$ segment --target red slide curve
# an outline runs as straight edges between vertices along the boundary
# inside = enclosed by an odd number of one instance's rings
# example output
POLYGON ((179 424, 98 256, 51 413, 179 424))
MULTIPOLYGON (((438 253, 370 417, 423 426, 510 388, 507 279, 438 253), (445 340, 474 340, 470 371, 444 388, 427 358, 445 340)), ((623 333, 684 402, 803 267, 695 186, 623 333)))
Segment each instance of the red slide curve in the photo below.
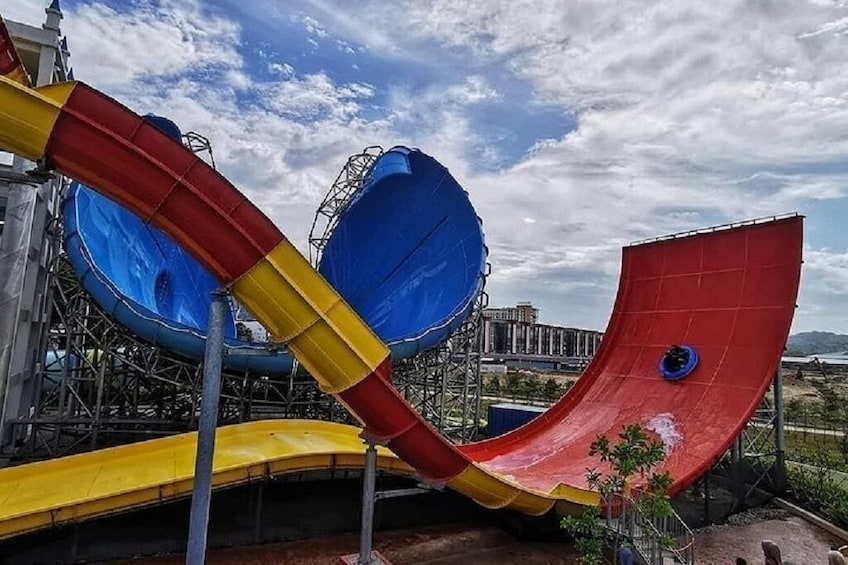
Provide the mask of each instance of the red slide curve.
POLYGON ((575 386, 560 402, 530 424, 499 438, 459 448, 490 471, 509 474, 522 484, 545 492, 559 483, 585 487, 585 469, 596 464, 588 455, 590 443, 600 434, 616 434, 626 425, 636 423, 658 429, 669 447, 665 467, 674 477, 673 494, 698 479, 729 447, 758 407, 778 368, 795 310, 802 260, 803 217, 797 215, 781 219, 735 226, 632 246, 624 248, 618 294, 608 328, 598 354, 575 386), (694 346, 701 358, 693 373, 681 381, 666 381, 658 375, 658 362, 672 343, 694 346))

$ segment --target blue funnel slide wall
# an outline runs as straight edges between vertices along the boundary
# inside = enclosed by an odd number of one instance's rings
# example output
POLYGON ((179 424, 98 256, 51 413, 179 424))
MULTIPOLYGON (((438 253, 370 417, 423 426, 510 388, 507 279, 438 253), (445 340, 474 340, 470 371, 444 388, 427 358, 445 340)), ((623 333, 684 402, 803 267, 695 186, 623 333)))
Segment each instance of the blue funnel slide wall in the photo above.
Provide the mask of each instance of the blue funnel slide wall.
MULTIPOLYGON (((336 228, 326 246, 319 270, 392 350, 393 359, 402 359, 443 342, 468 316, 483 285, 487 253, 480 221, 463 189, 439 162, 419 151, 397 146, 380 156, 360 189, 341 214, 336 228)), ((66 195, 62 211, 67 255, 84 288, 105 311, 144 340, 189 358, 202 359, 211 293, 218 287, 212 275, 156 227, 148 225, 121 206, 82 185, 74 184, 66 195)), ((229 369, 260 374, 288 373, 292 368, 292 358, 285 351, 264 355, 254 354, 267 345, 236 340, 232 314, 226 318, 225 332, 228 351, 223 362, 229 369)))
POLYGON ((487 254, 481 224, 465 192, 447 170, 434 159, 417 150, 395 147, 379 157, 363 186, 348 205, 323 253, 319 271, 390 347, 394 359, 403 359, 440 343, 467 318, 483 285, 487 254))

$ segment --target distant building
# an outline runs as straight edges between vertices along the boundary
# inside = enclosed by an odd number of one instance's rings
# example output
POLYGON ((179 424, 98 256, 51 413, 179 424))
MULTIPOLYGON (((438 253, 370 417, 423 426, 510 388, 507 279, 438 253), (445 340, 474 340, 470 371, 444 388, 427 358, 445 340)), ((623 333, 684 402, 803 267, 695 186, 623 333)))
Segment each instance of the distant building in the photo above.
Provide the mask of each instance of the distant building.
POLYGON ((815 375, 825 375, 829 373, 848 373, 848 351, 840 351, 836 352, 824 353, 805 356, 784 356, 781 360, 781 367, 786 370, 795 370, 800 369, 815 375))
POLYGON ((559 357, 580 357, 591 358, 595 353, 602 337, 602 333, 598 331, 541 324, 531 324, 522 322, 484 319, 483 330, 483 354, 487 356, 498 354, 522 354, 559 357))
POLYGON ((515 307, 499 308, 488 308, 483 311, 482 342, 482 354, 484 358, 504 362, 510 364, 525 364, 556 369, 565 366, 582 366, 594 356, 603 336, 602 332, 591 330, 537 323, 539 311, 528 302, 522 302, 515 307))
POLYGON ((538 309, 533 307, 531 302, 519 302, 515 307, 493 308, 486 308, 483 312, 483 317, 488 319, 505 321, 524 322, 534 324, 538 321, 538 309))

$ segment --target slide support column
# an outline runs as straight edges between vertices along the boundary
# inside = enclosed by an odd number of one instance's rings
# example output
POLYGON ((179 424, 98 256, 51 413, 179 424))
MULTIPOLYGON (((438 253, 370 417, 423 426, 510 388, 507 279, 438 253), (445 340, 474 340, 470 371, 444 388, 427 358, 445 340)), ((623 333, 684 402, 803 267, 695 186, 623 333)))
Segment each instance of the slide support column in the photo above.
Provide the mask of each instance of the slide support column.
POLYGON ((372 565, 373 561, 372 556, 373 527, 374 509, 376 497, 376 485, 377 453, 375 444, 366 439, 365 465, 363 477, 363 488, 360 543, 360 551, 357 565, 372 565))
POLYGON ((783 492, 785 488, 785 454, 786 450, 785 441, 784 414, 783 377, 779 367, 775 374, 773 387, 775 418, 774 416, 775 438, 776 436, 775 444, 775 490, 778 494, 783 492))
POLYGON ((210 503, 211 499, 211 483, 216 429, 220 394, 225 312, 227 291, 219 289, 213 292, 209 315, 209 325, 205 351, 200 420, 199 424, 193 492, 191 506, 189 534, 186 556, 186 565, 203 565, 205 561, 210 503))

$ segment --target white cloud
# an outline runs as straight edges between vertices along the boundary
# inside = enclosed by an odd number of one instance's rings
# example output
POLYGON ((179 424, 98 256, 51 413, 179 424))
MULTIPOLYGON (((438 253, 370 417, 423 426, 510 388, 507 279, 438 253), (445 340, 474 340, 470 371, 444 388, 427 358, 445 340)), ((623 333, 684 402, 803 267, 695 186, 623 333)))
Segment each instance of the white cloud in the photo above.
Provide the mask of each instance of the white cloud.
POLYGON ((342 119, 354 117, 360 111, 360 100, 373 97, 373 88, 366 84, 352 83, 338 86, 323 72, 267 85, 262 88, 262 93, 267 105, 281 115, 302 121, 306 120, 313 121, 327 115, 342 119))
POLYGON ((321 38, 325 38, 328 34, 327 30, 316 20, 314 18, 307 16, 303 16, 301 20, 307 32, 321 38))
POLYGON ((448 99, 452 100, 460 104, 474 104, 497 98, 498 94, 487 82, 485 78, 481 76, 470 76, 464 83, 452 86, 444 93, 448 99))
POLYGON ((103 4, 85 4, 66 10, 62 30, 70 37, 71 63, 83 71, 89 82, 102 88, 117 87, 145 77, 172 76, 189 71, 199 71, 211 67, 240 67, 242 61, 237 49, 239 41, 239 26, 229 20, 202 12, 200 4, 194 1, 165 0, 160 2, 142 1, 134 4, 131 12, 119 12, 103 4))
POLYGON ((33 0, 4 0, 2 8, 0 8, 0 14, 3 18, 24 23, 41 25, 46 19, 45 8, 50 4, 38 2, 33 0))
MULTIPOLYGON (((382 30, 393 29, 399 43, 405 35, 467 49, 488 63, 502 66, 531 82, 537 97, 577 113, 578 129, 561 139, 539 142, 523 162, 497 174, 465 178, 486 225, 494 265, 492 284, 514 299, 531 298, 549 284, 551 258, 601 242, 617 245, 630 240, 723 222, 805 208, 810 202, 825 199, 845 208, 846 166, 825 173, 828 164, 844 163, 848 154, 848 47, 844 4, 769 4, 726 0, 718 3, 623 1, 612 5, 590 1, 491 2, 467 3, 438 0, 403 3, 404 16, 394 28, 375 23, 382 30), (521 220, 524 216, 538 220, 529 226, 521 220), (505 249, 521 250, 507 257, 505 249)), ((617 253, 600 254, 588 268, 603 284, 613 283, 618 260, 617 253)), ((577 322, 602 327, 609 309, 602 308, 577 322)), ((558 276, 583 276, 577 267, 558 276)), ((800 303, 819 299, 806 292, 800 303)))
MULTIPOLYGON (((612 5, 590 1, 405 2, 388 11, 374 1, 356 5, 310 0, 311 16, 297 15, 313 39, 331 36, 337 45, 431 69, 441 64, 438 44, 452 53, 466 49, 470 72, 460 80, 414 85, 387 80, 388 86, 338 82, 327 72, 297 73, 289 63, 263 60, 274 80, 258 80, 245 69, 239 49, 243 31, 239 25, 202 8, 198 1, 141 2, 120 13, 97 3, 66 10, 65 22, 77 76, 98 85, 142 112, 160 110, 213 139, 219 165, 290 235, 302 244, 314 209, 347 155, 373 143, 417 145, 444 163, 467 189, 484 222, 494 270, 489 289, 498 304, 528 299, 538 302, 547 321, 603 328, 612 303, 621 245, 637 239, 756 216, 775 214, 825 201, 844 208, 848 173, 848 53, 845 6, 824 2, 771 4, 726 0, 717 3, 624 1, 612 5), (500 163, 497 140, 485 139, 469 117, 490 102, 505 101, 496 74, 513 75, 527 82, 530 99, 507 99, 516 105, 545 102, 577 116, 578 128, 564 137, 538 140, 524 158, 502 171, 480 166, 500 163), (365 120, 363 109, 374 115, 375 103, 384 105, 385 113, 365 120), (361 25, 360 13, 369 13, 369 26, 361 25)), ((823 303, 843 295, 844 248, 812 246, 806 267, 799 323, 810 324, 823 303)), ((10 0, 3 14, 44 15, 25 0, 10 0)), ((258 3, 249 7, 257 18, 280 18, 281 10, 258 3)), ((831 329, 848 329, 833 316, 831 329)))
POLYGON ((290 64, 286 63, 270 63, 268 66, 269 71, 276 74, 286 78, 293 76, 295 72, 294 68, 290 64))
POLYGON ((804 268, 802 272, 802 295, 804 299, 796 312, 794 325, 799 331, 803 331, 832 328, 845 331, 845 313, 848 309, 848 251, 841 251, 825 248, 816 248, 809 246, 804 250, 804 268))
POLYGON ((243 72, 234 69, 230 69, 225 72, 224 77, 227 83, 234 89, 242 91, 248 90, 252 84, 251 78, 243 72))

